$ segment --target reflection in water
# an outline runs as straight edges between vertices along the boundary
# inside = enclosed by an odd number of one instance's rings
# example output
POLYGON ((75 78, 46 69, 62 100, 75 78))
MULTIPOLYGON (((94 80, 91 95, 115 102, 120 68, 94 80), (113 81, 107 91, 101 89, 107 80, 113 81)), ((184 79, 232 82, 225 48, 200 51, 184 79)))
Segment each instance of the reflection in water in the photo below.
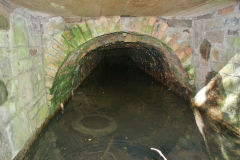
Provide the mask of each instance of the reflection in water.
POLYGON ((63 115, 58 115, 49 125, 31 149, 25 159, 30 159, 43 160, 47 159, 51 160, 56 159, 61 160, 63 159, 84 160, 161 160, 160 156, 155 152, 150 150, 150 146, 160 149, 169 160, 208 160, 207 156, 202 138, 195 124, 192 112, 188 104, 183 100, 139 70, 134 66, 130 59, 123 57, 107 57, 99 66, 95 71, 83 84, 78 90, 75 95, 67 105, 67 107, 63 115), (116 129, 103 135, 93 134, 89 134, 80 131, 82 129, 90 128, 89 132, 104 129, 107 127, 116 127, 116 129), (97 115, 94 117, 82 118, 87 115, 97 115), (114 120, 117 125, 110 125, 114 120), (101 115, 114 118, 105 118, 101 115))

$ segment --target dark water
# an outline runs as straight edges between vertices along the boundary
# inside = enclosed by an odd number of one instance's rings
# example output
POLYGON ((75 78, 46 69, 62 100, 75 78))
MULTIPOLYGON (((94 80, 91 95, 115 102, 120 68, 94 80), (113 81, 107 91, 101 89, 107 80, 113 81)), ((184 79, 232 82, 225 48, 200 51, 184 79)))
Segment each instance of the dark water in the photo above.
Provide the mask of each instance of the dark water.
POLYGON ((31 149, 25 159, 34 160, 60 160, 64 159, 69 160, 159 160, 161 159, 157 153, 148 148, 153 147, 160 149, 165 156, 170 160, 208 160, 207 156, 202 138, 195 124, 193 114, 188 104, 182 99, 174 94, 169 90, 153 80, 153 79, 135 67, 127 57, 113 57, 111 58, 106 58, 99 66, 96 70, 83 84, 78 90, 75 95, 67 105, 63 115, 59 114, 49 125, 31 149), (98 129, 99 133, 91 132, 92 129, 98 129))

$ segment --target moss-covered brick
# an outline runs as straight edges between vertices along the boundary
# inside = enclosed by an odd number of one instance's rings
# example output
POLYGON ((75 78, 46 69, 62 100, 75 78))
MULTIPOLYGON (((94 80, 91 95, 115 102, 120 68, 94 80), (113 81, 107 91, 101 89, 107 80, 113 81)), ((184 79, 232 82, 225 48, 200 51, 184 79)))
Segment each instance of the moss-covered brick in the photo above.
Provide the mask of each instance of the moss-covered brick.
POLYGON ((151 35, 153 30, 153 26, 147 25, 145 28, 145 32, 143 33, 150 35, 151 35))
POLYGON ((86 41, 90 40, 92 37, 91 31, 86 23, 80 23, 79 26, 83 35, 83 36, 85 40, 86 41))
POLYGON ((96 30, 98 34, 99 35, 103 35, 104 33, 104 29, 103 31, 102 26, 98 26, 96 29, 96 30))

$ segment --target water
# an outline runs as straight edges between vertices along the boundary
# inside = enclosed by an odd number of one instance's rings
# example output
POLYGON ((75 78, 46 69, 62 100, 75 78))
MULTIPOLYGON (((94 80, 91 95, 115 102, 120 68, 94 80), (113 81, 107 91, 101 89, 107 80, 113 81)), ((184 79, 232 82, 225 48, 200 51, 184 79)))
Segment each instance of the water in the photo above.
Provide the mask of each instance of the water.
POLYGON ((27 160, 64 160, 142 160, 159 160, 161 159, 157 153, 148 148, 153 147, 160 149, 169 160, 207 160, 208 158, 202 138, 195 124, 193 114, 187 102, 182 99, 141 71, 126 57, 111 57, 104 60, 94 72, 84 82, 67 105, 64 114, 60 114, 56 116, 42 133, 40 137, 35 143, 25 158, 27 160), (92 129, 98 129, 99 132, 91 132, 92 129))

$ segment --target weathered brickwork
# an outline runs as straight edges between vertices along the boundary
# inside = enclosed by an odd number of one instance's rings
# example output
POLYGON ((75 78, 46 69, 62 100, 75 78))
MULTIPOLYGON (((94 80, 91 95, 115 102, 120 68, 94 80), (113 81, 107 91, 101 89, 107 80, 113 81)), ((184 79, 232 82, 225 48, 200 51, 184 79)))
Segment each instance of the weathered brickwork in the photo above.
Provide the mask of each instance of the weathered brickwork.
MULTIPOLYGON (((65 83, 63 81, 60 85, 59 83, 58 90, 55 90, 57 87, 52 85, 57 83, 60 79, 66 79, 58 77, 60 73, 67 72, 73 74, 76 67, 80 60, 89 52, 101 46, 114 43, 118 41, 123 42, 142 42, 151 45, 159 46, 162 45, 162 48, 169 48, 171 51, 178 59, 181 63, 178 65, 185 67, 188 72, 190 78, 194 78, 194 72, 191 66, 192 60, 192 54, 193 50, 190 44, 191 19, 186 22, 186 20, 178 20, 178 25, 183 25, 178 28, 175 28, 171 21, 171 27, 168 27, 168 20, 157 17, 121 17, 117 16, 108 18, 104 17, 92 19, 79 20, 74 23, 74 19, 68 20, 72 22, 66 24, 62 18, 55 18, 53 21, 59 20, 59 26, 54 28, 55 22, 52 26, 51 21, 45 26, 48 31, 52 29, 52 33, 45 35, 47 42, 47 38, 51 37, 45 48, 45 56, 46 86, 48 91, 48 98, 53 102, 54 108, 62 102, 60 100, 56 101, 56 98, 63 100, 70 94, 73 89, 70 84, 65 84, 67 86, 62 86, 61 90, 66 94, 62 97, 53 97, 58 91, 58 96, 62 95, 59 92, 61 87, 59 87, 65 83), (64 26, 68 26, 63 30, 59 30, 59 28, 63 28, 64 26), (64 88, 68 90, 65 93, 64 88), (105 35, 111 35, 113 36, 102 36, 105 35), (122 33, 120 34, 113 34, 115 33, 122 33)), ((71 80, 69 75, 64 76, 70 80, 71 80)), ((193 83, 193 80, 187 83, 193 83)), ((183 75, 186 73, 180 72, 183 75)), ((182 76, 178 76, 179 79, 182 76)))
POLYGON ((7 92, 1 88, 0 93, 3 103, 0 103, 0 160, 8 160, 13 158, 24 146, 29 139, 42 124, 48 116, 48 107, 47 103, 44 79, 45 79, 44 73, 43 62, 40 25, 40 20, 29 13, 16 9, 11 15, 9 20, 10 24, 10 29, 0 28, 0 82, 6 86, 7 92))

